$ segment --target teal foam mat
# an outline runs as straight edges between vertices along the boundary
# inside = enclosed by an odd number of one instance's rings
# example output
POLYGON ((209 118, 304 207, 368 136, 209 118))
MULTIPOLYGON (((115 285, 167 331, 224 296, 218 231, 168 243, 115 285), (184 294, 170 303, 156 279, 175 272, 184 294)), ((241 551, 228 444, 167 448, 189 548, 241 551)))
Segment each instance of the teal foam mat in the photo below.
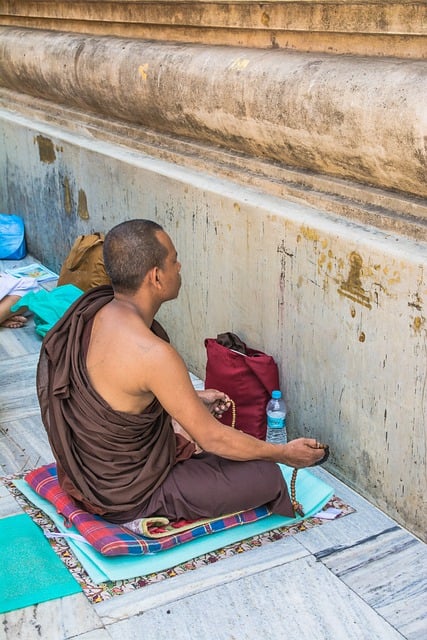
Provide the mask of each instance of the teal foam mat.
POLYGON ((0 519, 0 551, 1 555, 0 570, 0 613, 2 613, 73 594, 82 590, 80 586, 53 550, 41 530, 26 513, 0 519))

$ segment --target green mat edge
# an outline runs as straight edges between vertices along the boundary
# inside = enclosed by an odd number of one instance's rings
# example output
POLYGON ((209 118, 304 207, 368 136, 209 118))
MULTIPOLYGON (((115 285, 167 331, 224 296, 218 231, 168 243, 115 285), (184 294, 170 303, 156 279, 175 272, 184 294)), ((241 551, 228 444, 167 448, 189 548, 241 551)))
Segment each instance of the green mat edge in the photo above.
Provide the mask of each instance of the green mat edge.
MULTIPOLYGON (((31 593, 24 593, 19 596, 8 597, 7 594, 0 599, 0 614, 7 613, 19 609, 75 594, 82 591, 82 587, 52 548, 39 526, 35 523, 27 513, 21 513, 0 518, 0 527, 4 524, 8 524, 12 521, 16 522, 22 520, 34 533, 37 540, 37 544, 41 544, 52 553, 52 562, 56 565, 59 573, 63 575, 64 581, 60 583, 60 595, 53 592, 54 587, 40 587, 35 591, 31 593)), ((1 582, 7 586, 7 580, 3 578, 1 582)), ((28 579, 32 580, 31 574, 28 579)), ((3 588, 0 587, 0 594, 3 588)), ((0 577, 1 575, 1 566, 0 568, 0 577)))

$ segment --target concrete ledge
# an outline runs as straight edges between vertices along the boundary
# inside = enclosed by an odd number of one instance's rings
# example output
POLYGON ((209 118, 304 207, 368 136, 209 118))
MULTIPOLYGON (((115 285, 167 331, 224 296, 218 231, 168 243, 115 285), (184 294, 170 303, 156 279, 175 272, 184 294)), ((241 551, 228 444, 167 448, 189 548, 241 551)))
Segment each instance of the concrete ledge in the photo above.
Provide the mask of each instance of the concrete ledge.
MULTIPOLYGON (((309 205, 330 213, 384 230, 420 240, 427 240, 427 201, 423 199, 368 186, 354 182, 293 168, 210 145, 156 132, 141 126, 99 117, 77 109, 54 104, 42 99, 0 88, 0 107, 3 111, 2 117, 13 122, 22 117, 52 124, 71 133, 87 135, 93 139, 114 143, 132 150, 194 170, 199 170, 218 177, 228 178, 239 184, 259 189, 268 194, 309 205)), ((40 156, 46 158, 47 145, 51 147, 49 157, 53 162, 56 152, 49 140, 37 136, 40 156)), ((68 187, 64 183, 64 203, 68 203, 70 199, 65 193, 68 187)))
POLYGON ((427 70, 423 61, 353 58, 292 52, 158 43, 119 38, 97 37, 0 27, 1 86, 54 102, 73 106, 97 115, 125 121, 166 133, 217 145, 288 165, 422 197, 427 196, 425 139, 427 128, 427 116, 424 106, 427 84, 427 70))

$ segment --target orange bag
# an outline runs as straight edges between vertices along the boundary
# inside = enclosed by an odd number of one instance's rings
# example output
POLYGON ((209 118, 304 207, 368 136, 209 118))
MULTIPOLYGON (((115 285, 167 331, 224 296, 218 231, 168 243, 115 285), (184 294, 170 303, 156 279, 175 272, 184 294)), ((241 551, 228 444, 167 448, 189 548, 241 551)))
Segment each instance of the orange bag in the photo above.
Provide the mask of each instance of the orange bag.
POLYGON ((88 235, 81 235, 75 241, 66 259, 62 265, 57 285, 72 284, 85 291, 100 285, 112 284, 105 270, 103 258, 103 250, 104 234, 100 233, 96 233, 88 235))

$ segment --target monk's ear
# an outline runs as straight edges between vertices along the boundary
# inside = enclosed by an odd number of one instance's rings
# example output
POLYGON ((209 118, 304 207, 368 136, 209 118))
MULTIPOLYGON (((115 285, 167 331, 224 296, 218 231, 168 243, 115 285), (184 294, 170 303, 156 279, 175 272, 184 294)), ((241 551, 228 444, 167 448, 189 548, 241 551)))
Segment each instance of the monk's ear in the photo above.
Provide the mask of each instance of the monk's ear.
POLYGON ((160 270, 157 266, 155 267, 154 267, 148 271, 146 277, 148 282, 153 286, 157 288, 160 286, 160 270))

